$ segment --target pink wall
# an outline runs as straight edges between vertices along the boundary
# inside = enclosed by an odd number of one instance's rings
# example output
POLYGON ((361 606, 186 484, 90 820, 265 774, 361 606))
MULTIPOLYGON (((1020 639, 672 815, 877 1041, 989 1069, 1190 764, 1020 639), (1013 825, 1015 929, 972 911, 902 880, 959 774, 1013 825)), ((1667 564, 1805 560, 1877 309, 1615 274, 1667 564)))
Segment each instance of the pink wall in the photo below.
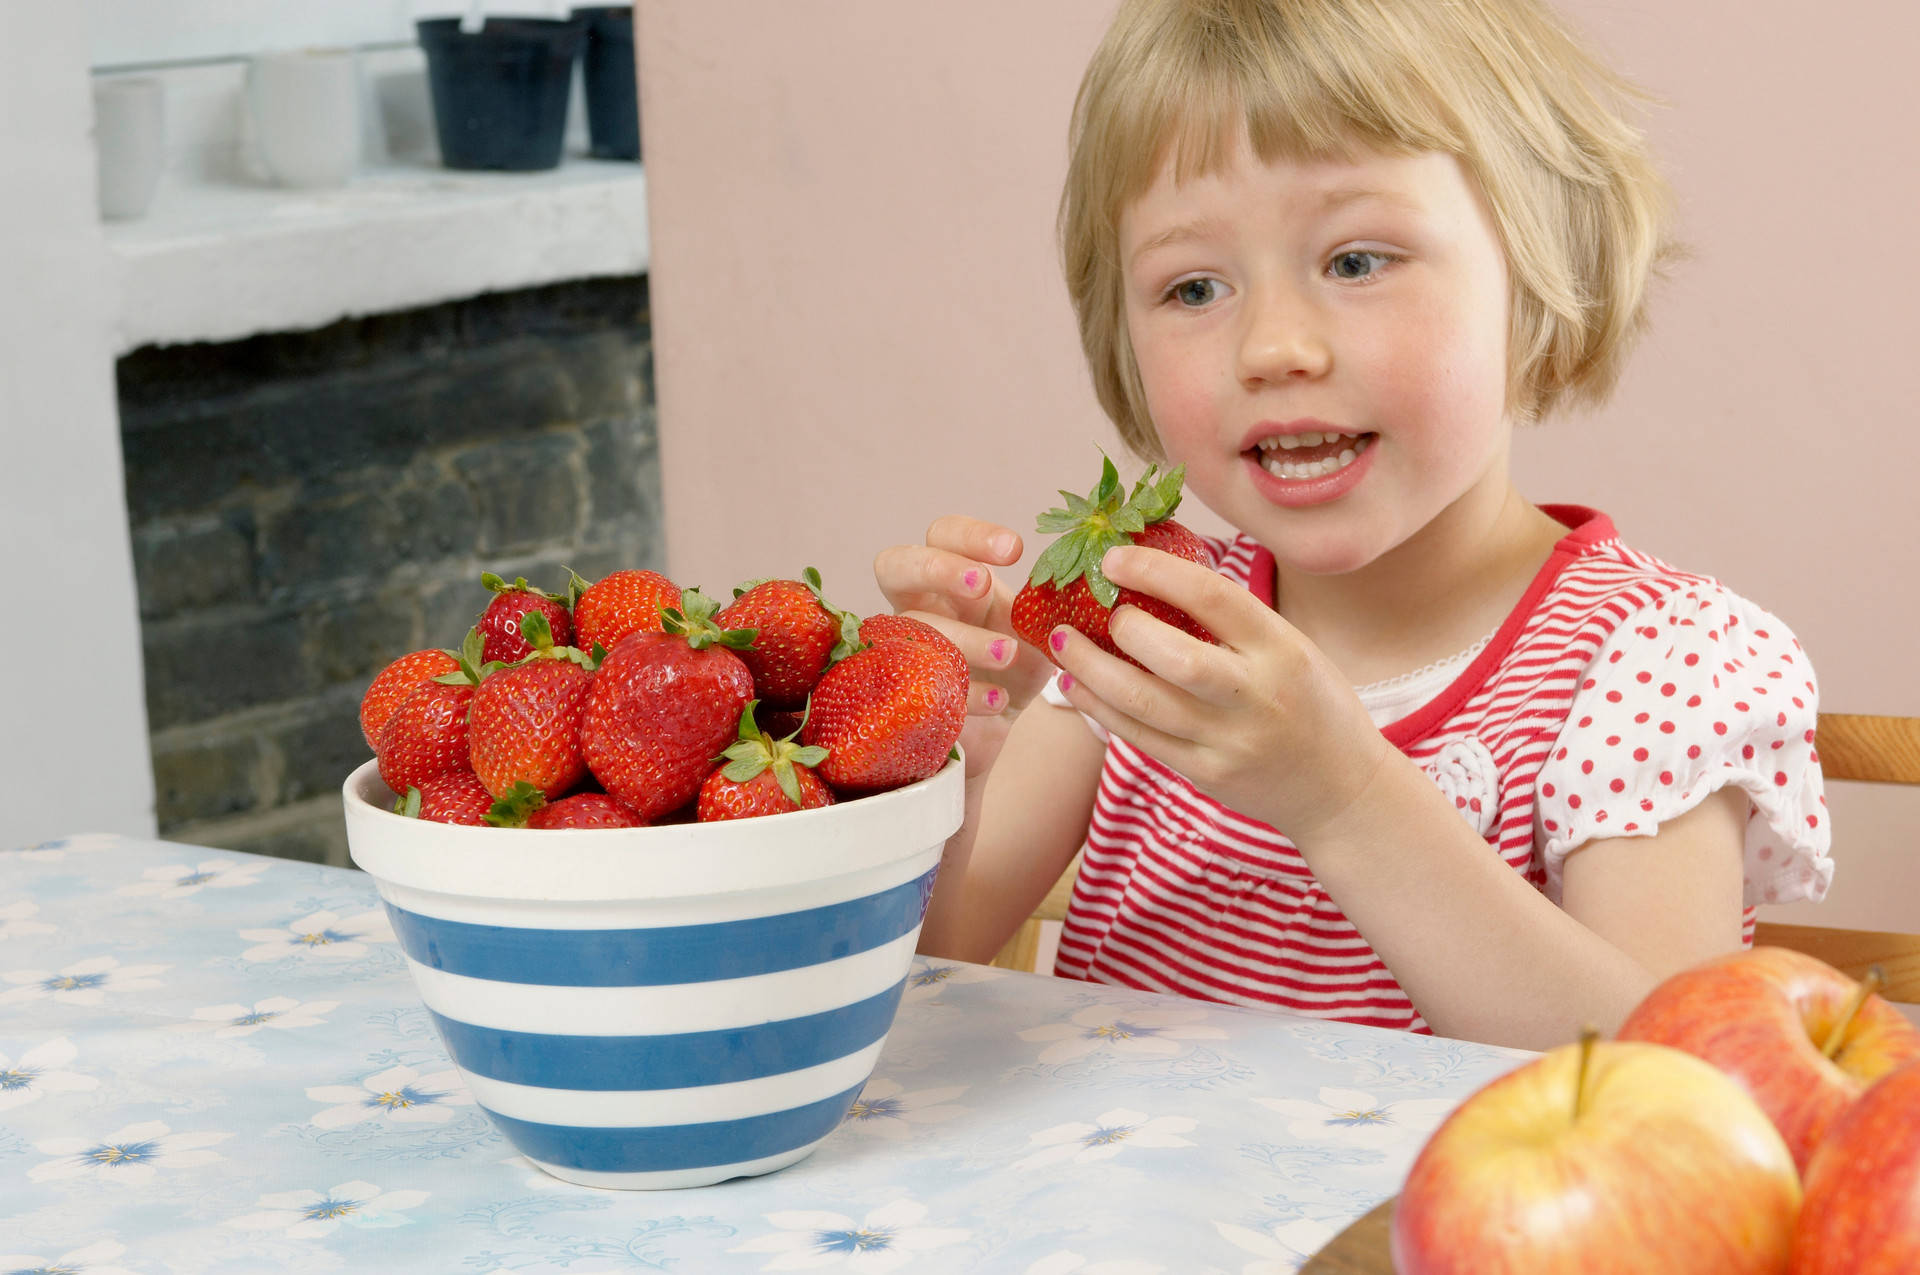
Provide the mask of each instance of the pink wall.
MULTIPOLYGON (((1114 435, 1091 396, 1050 237, 1072 94, 1112 4, 984 0, 962 7, 847 0, 828 6, 652 0, 641 5, 640 60, 652 232, 654 318, 671 570, 680 581, 722 590, 742 578, 818 565, 833 597, 860 611, 881 605, 868 568, 878 547, 918 539, 934 514, 966 511, 1026 530, 1057 487, 1088 487, 1114 435)), ((1801 5, 1750 5, 1735 26, 1718 0, 1665 0, 1656 6, 1563 0, 1564 9, 1669 105, 1649 125, 1675 179, 1694 256, 1658 299, 1655 331, 1606 412, 1525 432, 1516 447, 1521 485, 1538 501, 1580 501, 1609 510, 1635 545, 1721 579, 1785 615, 1820 665, 1827 708, 1920 714, 1920 675, 1911 656, 1920 565, 1920 424, 1903 383, 1920 347, 1920 255, 1909 250, 1914 203, 1910 49, 1920 45, 1920 10, 1883 0, 1869 22, 1807 22, 1801 5)), ((1920 929, 1920 795, 1849 784, 1832 792, 1841 868, 1822 909, 1781 909, 1785 920, 1920 929)))

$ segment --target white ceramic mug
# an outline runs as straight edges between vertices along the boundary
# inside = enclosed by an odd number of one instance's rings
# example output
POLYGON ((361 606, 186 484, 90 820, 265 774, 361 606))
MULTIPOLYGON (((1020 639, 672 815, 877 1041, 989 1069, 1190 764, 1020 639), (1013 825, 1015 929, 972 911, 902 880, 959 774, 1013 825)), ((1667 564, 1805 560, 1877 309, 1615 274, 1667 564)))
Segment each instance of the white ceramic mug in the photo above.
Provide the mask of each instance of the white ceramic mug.
POLYGON ((267 54, 249 60, 246 94, 254 141, 265 170, 278 185, 307 188, 334 187, 345 183, 359 165, 361 142, 359 66, 355 52, 344 49, 320 49, 267 54))
POLYGON ((94 131, 98 177, 98 205, 103 219, 126 220, 141 217, 148 208, 165 165, 164 90, 160 80, 144 77, 97 78, 93 83, 94 131))

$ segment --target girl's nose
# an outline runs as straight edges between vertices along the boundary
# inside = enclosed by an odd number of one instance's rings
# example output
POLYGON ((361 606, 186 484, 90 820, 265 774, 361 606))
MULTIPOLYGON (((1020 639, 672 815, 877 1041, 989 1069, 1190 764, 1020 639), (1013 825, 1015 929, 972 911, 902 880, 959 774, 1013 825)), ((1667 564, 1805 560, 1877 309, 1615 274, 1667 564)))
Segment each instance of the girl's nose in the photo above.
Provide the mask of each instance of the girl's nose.
POLYGON ((1239 375, 1244 383, 1253 384, 1291 379, 1310 379, 1324 374, 1331 365, 1331 347, 1321 324, 1309 301, 1297 296, 1272 291, 1257 293, 1243 311, 1244 318, 1238 349, 1239 375))

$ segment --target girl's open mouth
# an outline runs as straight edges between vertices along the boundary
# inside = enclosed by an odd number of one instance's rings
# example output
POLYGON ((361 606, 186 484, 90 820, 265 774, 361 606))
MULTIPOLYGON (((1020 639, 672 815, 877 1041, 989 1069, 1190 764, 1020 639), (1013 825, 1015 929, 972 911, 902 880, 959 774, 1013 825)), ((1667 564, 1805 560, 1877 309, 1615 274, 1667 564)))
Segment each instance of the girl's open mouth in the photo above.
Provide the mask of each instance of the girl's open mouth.
POLYGON ((1374 434, 1307 433, 1270 437, 1261 441, 1247 453, 1270 475, 1288 481, 1306 481, 1325 477, 1346 468, 1357 460, 1378 437, 1374 434))

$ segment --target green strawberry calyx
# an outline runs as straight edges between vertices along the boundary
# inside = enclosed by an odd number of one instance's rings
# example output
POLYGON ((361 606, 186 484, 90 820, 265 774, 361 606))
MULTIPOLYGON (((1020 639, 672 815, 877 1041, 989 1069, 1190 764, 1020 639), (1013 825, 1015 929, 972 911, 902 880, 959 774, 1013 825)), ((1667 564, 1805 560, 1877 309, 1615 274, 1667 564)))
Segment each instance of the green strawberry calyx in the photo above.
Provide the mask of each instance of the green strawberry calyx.
POLYGON ((524 828, 532 814, 547 804, 545 793, 540 787, 525 780, 516 780, 507 792, 494 801, 484 817, 487 824, 496 827, 524 828))
POLYGON ((716 645, 738 650, 751 649, 758 632, 755 628, 724 630, 713 620, 721 608, 719 601, 707 597, 696 588, 689 587, 682 590, 679 608, 663 607, 661 613, 664 631, 682 637, 697 651, 716 645))
POLYGON ((447 648, 444 653, 455 659, 458 667, 431 680, 451 685, 478 685, 486 676, 506 665, 500 661, 483 661, 484 642, 477 625, 470 628, 459 649, 447 648))
POLYGON ((1084 577, 1090 594, 1103 606, 1112 608, 1120 592, 1098 567, 1108 550, 1129 543, 1148 526, 1170 518, 1181 502, 1184 463, 1161 476, 1152 465, 1122 501, 1119 475, 1111 459, 1104 456, 1101 480, 1086 498, 1061 489, 1067 506, 1048 510, 1037 518, 1037 531, 1058 536, 1038 557, 1028 579, 1034 584, 1049 583, 1061 589, 1084 577))
POLYGON ((802 798, 794 767, 815 767, 828 756, 828 749, 818 746, 802 746, 793 741, 799 731, 777 740, 766 733, 755 721, 754 710, 758 703, 757 698, 747 704, 741 716, 738 741, 727 748, 722 755, 728 762, 722 769, 723 776, 734 783, 745 784, 770 768, 780 789, 796 807, 801 806, 802 798))
POLYGON ((417 786, 409 786, 404 796, 397 797, 391 808, 394 813, 408 818, 419 819, 422 802, 422 794, 417 786))
POLYGON ((550 623, 540 611, 530 610, 521 619, 519 626, 523 637, 531 649, 529 654, 508 667, 518 667, 543 660, 572 662, 590 673, 596 671, 605 654, 603 647, 596 643, 592 653, 573 646, 554 644, 550 623))
POLYGON ((494 594, 521 592, 554 601, 569 602, 568 596, 546 591, 533 586, 523 577, 517 577, 510 583, 496 573, 490 572, 482 572, 481 583, 494 594))
POLYGON ((567 567, 568 577, 567 593, 559 600, 563 601, 570 611, 576 608, 580 599, 592 586, 592 582, 585 579, 571 567, 567 567))

